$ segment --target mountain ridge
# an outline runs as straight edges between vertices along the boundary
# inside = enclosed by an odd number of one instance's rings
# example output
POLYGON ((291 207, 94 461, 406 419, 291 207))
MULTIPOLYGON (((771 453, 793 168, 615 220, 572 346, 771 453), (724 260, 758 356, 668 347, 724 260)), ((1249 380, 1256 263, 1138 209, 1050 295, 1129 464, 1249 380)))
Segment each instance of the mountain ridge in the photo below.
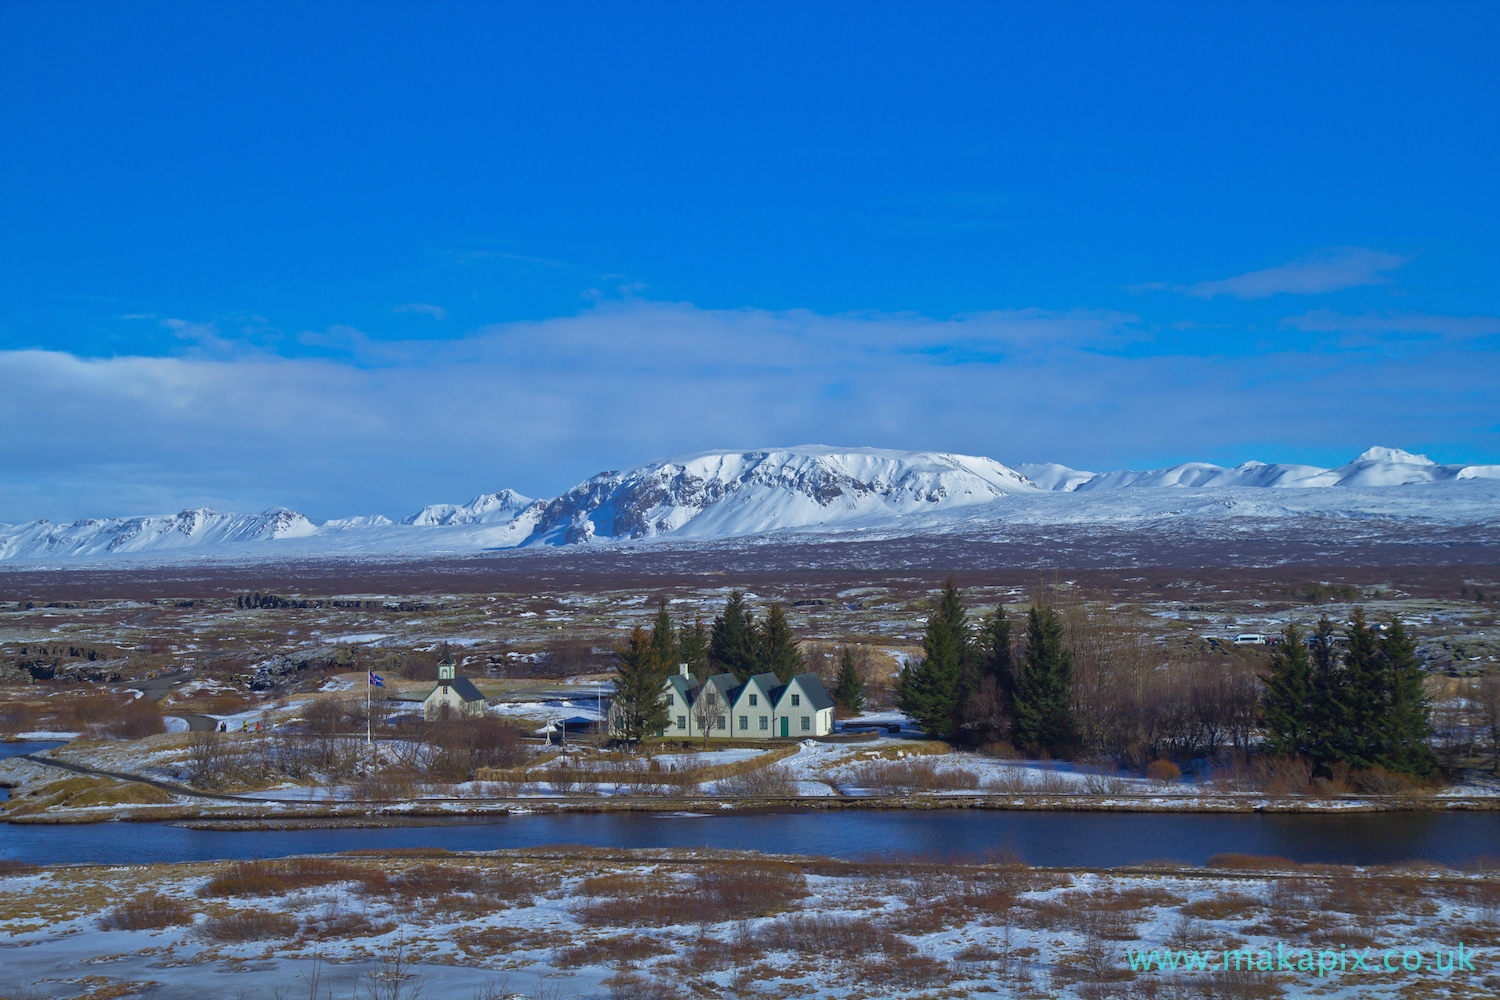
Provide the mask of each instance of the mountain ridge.
MULTIPOLYGON (((1469 480, 1500 480, 1498 465, 1443 465, 1399 449, 1374 447, 1337 469, 1249 462, 1230 468, 1191 462, 1155 470, 1094 473, 1054 464, 1004 465, 985 456, 805 445, 788 448, 704 452, 598 473, 555 498, 534 500, 510 489, 480 495, 465 504, 432 504, 396 523, 381 515, 335 518, 319 524, 283 506, 255 514, 228 513, 201 506, 170 515, 82 519, 62 526, 44 519, 0 528, 0 562, 109 560, 134 558, 251 557, 268 554, 267 543, 289 556, 461 553, 502 549, 679 540, 706 541, 760 535, 793 537, 976 531, 995 524, 1069 524, 1181 516, 1173 496, 1191 497, 1191 516, 1217 524, 1244 517, 1375 516, 1420 516, 1424 505, 1381 492, 1397 486, 1456 484, 1469 480)), ((1459 498, 1484 517, 1496 513, 1495 493, 1459 498)), ((1429 502, 1432 518, 1469 517, 1429 502)))

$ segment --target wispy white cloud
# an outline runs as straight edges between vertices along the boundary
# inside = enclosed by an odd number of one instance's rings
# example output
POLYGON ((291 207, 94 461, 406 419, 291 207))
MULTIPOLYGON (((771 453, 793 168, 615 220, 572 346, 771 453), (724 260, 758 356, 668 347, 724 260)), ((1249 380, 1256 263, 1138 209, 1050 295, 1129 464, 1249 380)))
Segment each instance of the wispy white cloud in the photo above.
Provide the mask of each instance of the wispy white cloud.
POLYGON ((461 340, 379 343, 348 326, 315 334, 340 350, 338 359, 283 358, 267 353, 90 359, 59 352, 0 351, 0 423, 28 432, 0 436, 0 520, 142 512, 204 501, 241 510, 286 503, 317 517, 379 512, 391 516, 509 486, 532 495, 551 495, 602 469, 712 448, 808 442, 934 449, 990 455, 1002 461, 1062 461, 1081 467, 1109 467, 1192 453, 1215 455, 1281 441, 1289 448, 1362 448, 1377 440, 1447 441, 1494 449, 1476 428, 1492 427, 1500 373, 1485 340, 1442 338, 1396 365, 1377 352, 1285 352, 1241 358, 1130 355, 1116 349, 1144 336, 1134 316, 1104 311, 1012 310, 941 321, 910 315, 825 316, 803 311, 705 310, 679 303, 612 303, 570 317, 489 326, 461 340), (1460 373, 1466 391, 1450 391, 1460 373))
POLYGON ((1223 279, 1202 281, 1189 285, 1154 282, 1128 287, 1132 292, 1173 291, 1192 297, 1206 299, 1224 295, 1249 301, 1281 294, 1311 295, 1389 282, 1388 272, 1399 269, 1412 258, 1366 248, 1345 247, 1330 250, 1273 267, 1249 272, 1223 279))
POLYGON ((1360 315, 1349 315, 1330 310, 1313 310, 1304 314, 1282 319, 1279 325, 1307 332, 1364 333, 1376 334, 1397 333, 1425 334, 1454 338, 1470 338, 1500 333, 1500 318, 1485 316, 1455 316, 1412 313, 1371 312, 1360 315))
POLYGON ((429 315, 440 321, 446 319, 449 314, 448 310, 440 306, 426 303, 406 303, 394 306, 393 311, 397 313, 416 313, 429 315))

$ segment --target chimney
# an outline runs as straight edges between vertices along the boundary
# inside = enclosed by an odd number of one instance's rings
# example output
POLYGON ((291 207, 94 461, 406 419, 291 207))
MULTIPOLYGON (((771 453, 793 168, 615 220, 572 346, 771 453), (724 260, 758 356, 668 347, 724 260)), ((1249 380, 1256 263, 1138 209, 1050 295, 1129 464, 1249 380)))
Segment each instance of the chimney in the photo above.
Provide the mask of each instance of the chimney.
POLYGON ((684 663, 679 664, 678 672, 679 676, 686 677, 690 676, 689 665, 684 663))

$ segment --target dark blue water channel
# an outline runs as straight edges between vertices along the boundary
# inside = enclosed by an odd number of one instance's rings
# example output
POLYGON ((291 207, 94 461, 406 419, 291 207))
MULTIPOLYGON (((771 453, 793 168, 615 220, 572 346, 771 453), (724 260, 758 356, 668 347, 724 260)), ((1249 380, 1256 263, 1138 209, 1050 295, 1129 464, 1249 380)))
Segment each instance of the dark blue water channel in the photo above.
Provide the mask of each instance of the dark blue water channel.
POLYGON ((1459 867, 1500 852, 1500 813, 1382 813, 1336 816, 1296 814, 1212 815, 978 811, 793 811, 722 816, 607 813, 515 816, 481 822, 374 828, 234 832, 195 830, 155 823, 61 825, 0 825, 0 858, 39 863, 133 863, 252 858, 386 848, 438 847, 466 851, 572 844, 629 848, 730 848, 851 858, 914 855, 960 859, 1007 851, 1034 865, 1110 867, 1161 859, 1197 864, 1220 852, 1277 855, 1300 861, 1354 864, 1383 864, 1423 860, 1459 867))

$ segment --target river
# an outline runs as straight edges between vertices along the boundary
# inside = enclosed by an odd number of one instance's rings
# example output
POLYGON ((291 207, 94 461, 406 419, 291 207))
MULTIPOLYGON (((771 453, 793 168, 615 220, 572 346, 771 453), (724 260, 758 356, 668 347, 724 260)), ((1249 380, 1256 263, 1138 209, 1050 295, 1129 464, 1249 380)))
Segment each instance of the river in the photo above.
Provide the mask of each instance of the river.
POLYGON ((1033 865, 1111 867, 1162 859, 1200 865, 1214 854, 1228 852, 1281 856, 1298 861, 1370 865, 1422 860, 1458 867, 1472 865, 1480 856, 1500 854, 1500 812, 1448 813, 1410 812, 1343 815, 1031 812, 965 810, 817 811, 793 810, 725 816, 603 813, 520 815, 481 822, 447 822, 421 826, 232 832, 196 830, 160 823, 0 826, 0 858, 31 863, 88 862, 110 864, 259 858, 356 850, 427 847, 474 851, 567 844, 629 848, 723 848, 855 858, 910 855, 959 859, 1008 852, 1033 865))

